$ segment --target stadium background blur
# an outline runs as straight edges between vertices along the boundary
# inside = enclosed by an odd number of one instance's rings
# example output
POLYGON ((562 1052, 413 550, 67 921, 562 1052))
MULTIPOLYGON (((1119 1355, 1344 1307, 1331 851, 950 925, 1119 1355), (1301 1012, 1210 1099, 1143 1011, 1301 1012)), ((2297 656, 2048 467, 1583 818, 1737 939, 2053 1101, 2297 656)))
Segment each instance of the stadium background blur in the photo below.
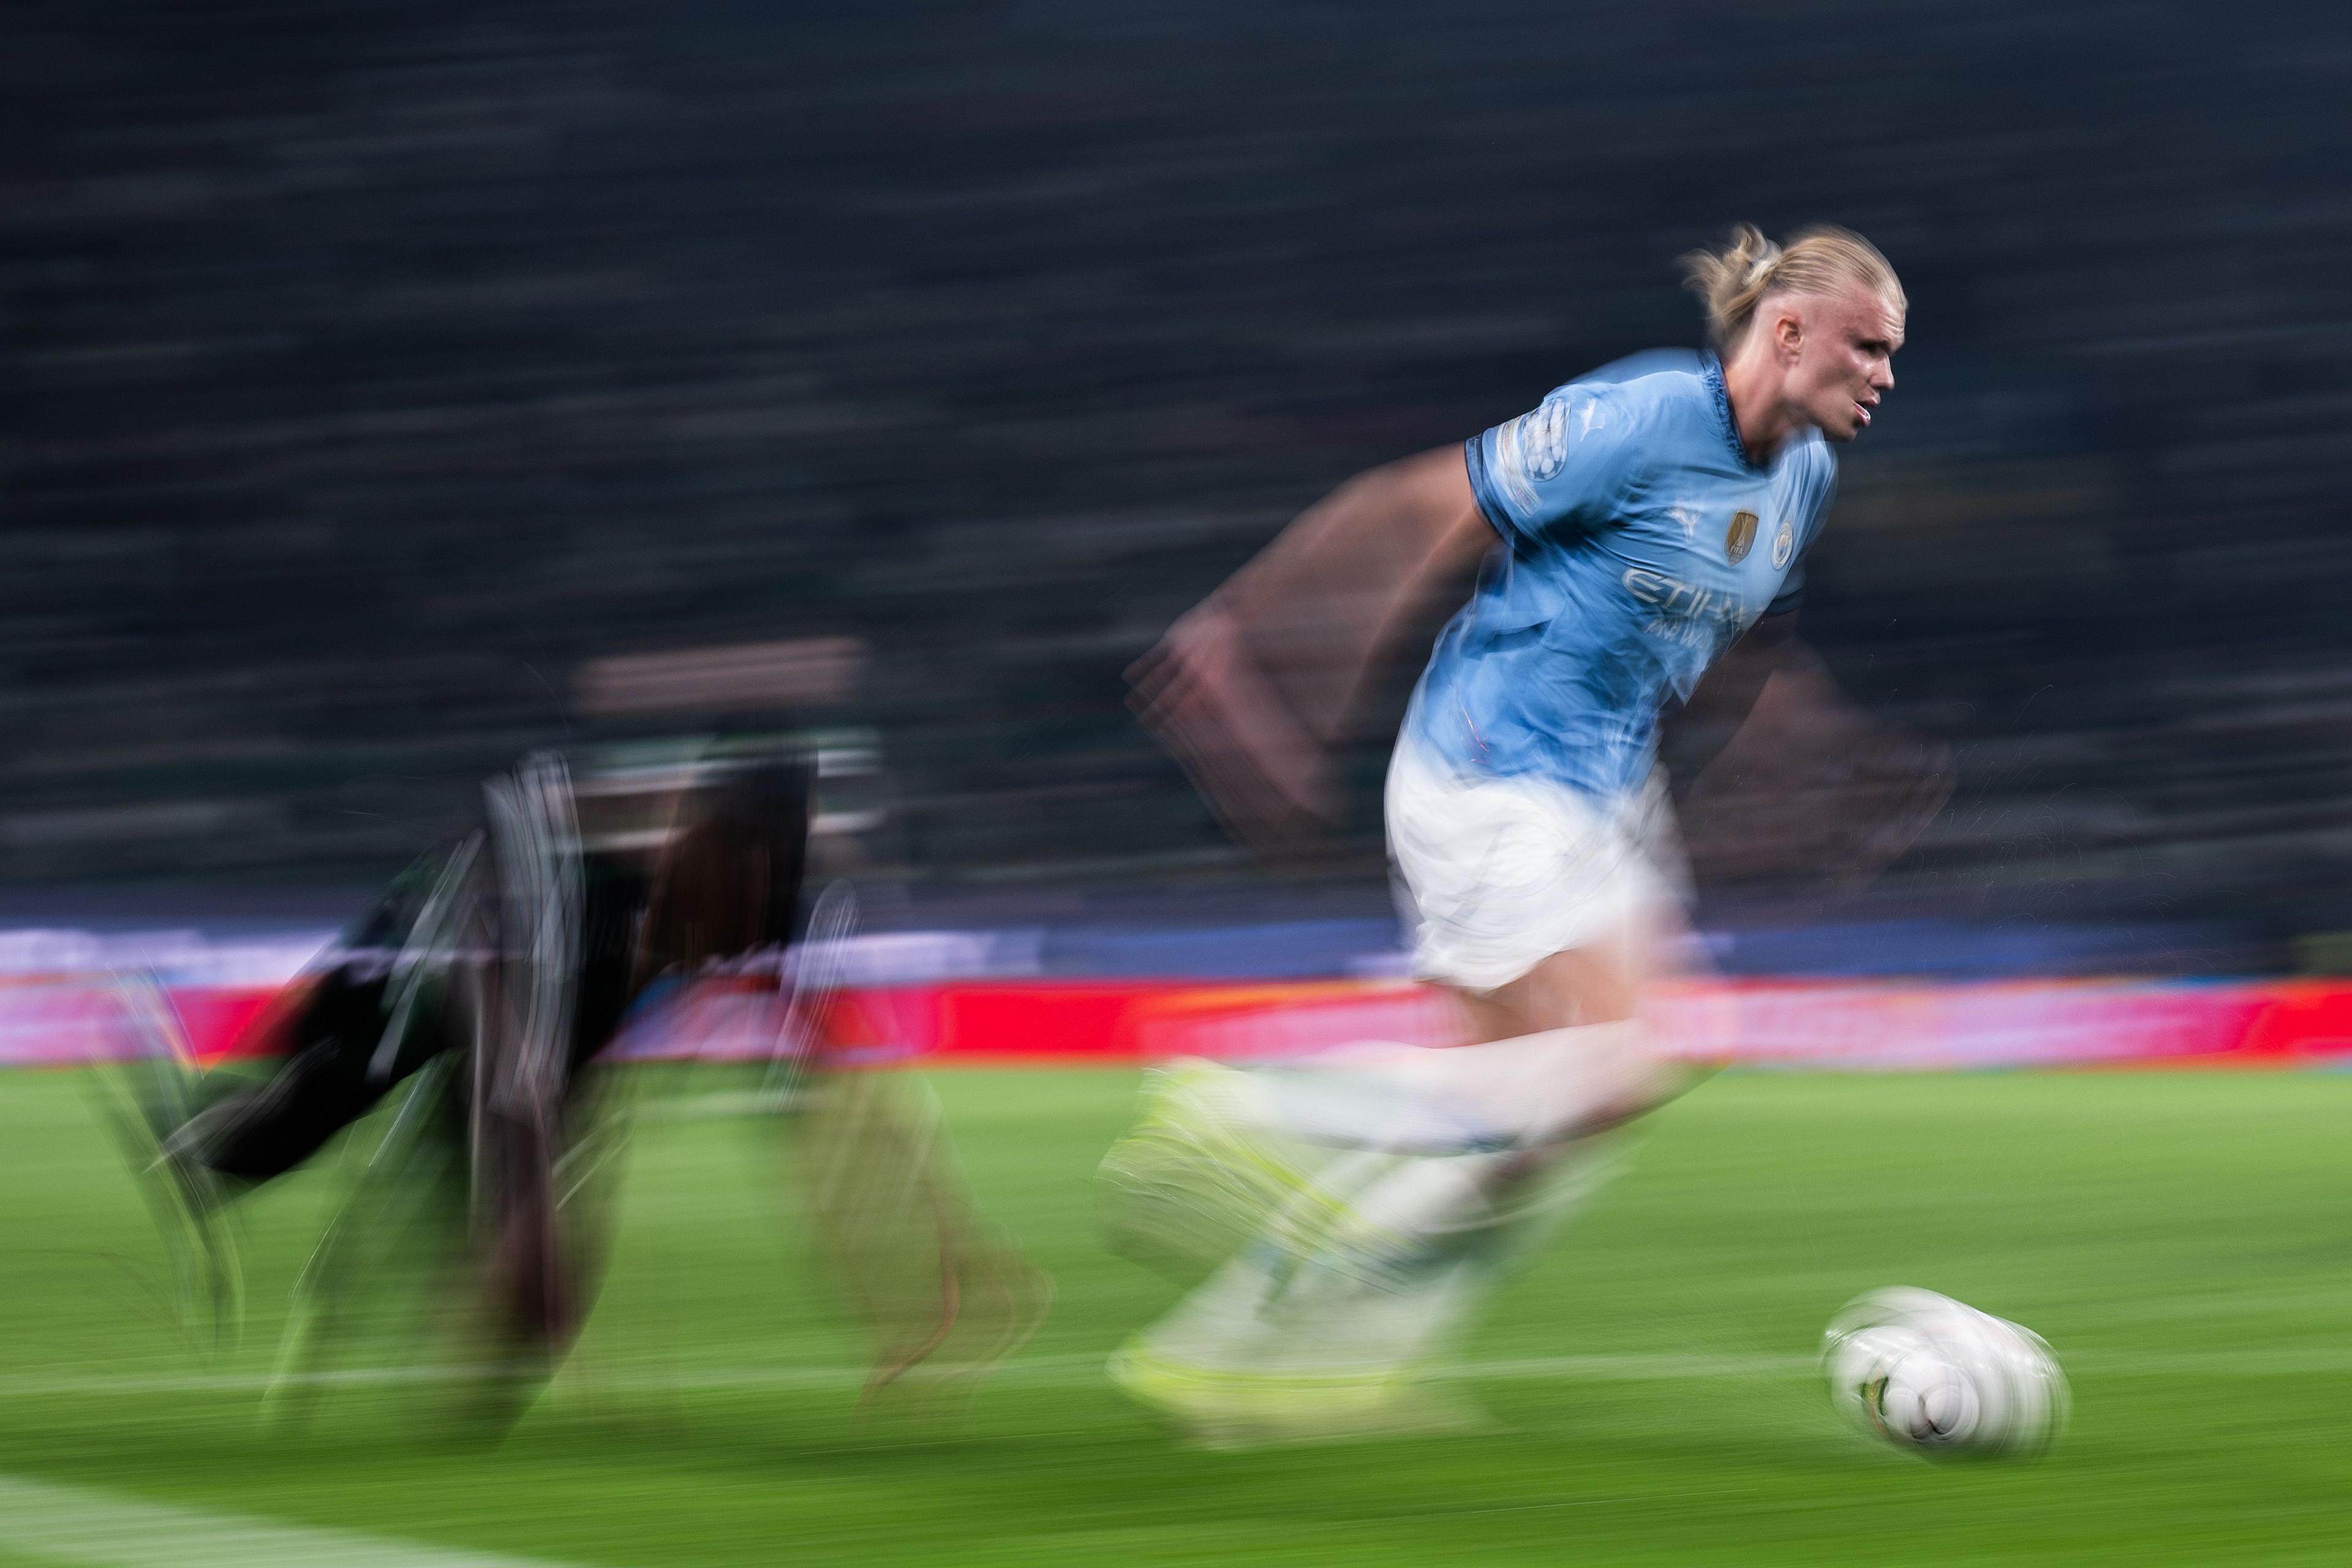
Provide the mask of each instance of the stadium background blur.
MULTIPOLYGON (((1846 222, 1883 245, 1915 308, 1888 416, 1850 454, 1807 629, 1861 700, 1957 748, 1959 794, 1877 897, 2022 929, 2069 920, 2199 922, 2176 967, 2323 963, 2347 900, 2352 469, 2352 204, 2343 191, 2352 16, 2340 8, 2017 4, 1587 6, 1026 4, 852 8, 399 2, 350 6, 23 4, 0 19, 8 152, 0 176, 0 463, 5 469, 0 872, 12 908, 50 909, 64 883, 362 888, 404 858, 520 749, 576 733, 566 700, 581 661, 607 653, 845 635, 873 649, 866 680, 827 720, 879 729, 900 794, 891 856, 928 883, 1263 886, 1122 708, 1121 667, 1296 510, 1360 467, 1474 432, 1619 352, 1696 339, 1670 262, 1735 219, 1846 222)), ((1362 793, 1347 855, 1318 879, 1377 886, 1377 820, 1362 793)))
MULTIPOLYGON (((247 1205, 248 1318, 237 1349, 207 1344, 175 1309, 170 1253, 86 1097, 101 1073, 0 1072, 0 1563, 320 1561, 588 1563, 1229 1562, 2329 1563, 2347 1562, 2344 1137, 2352 1079, 2339 1068, 2352 1049, 2352 987, 2290 983, 1956 985, 1952 977, 2352 968, 2352 624, 2343 613, 2352 402, 2352 9, 2111 0, 1463 5, 928 3, 18 0, 0 30, 0 1047, 70 1057, 113 963, 264 994, 527 747, 632 731, 575 701, 593 659, 795 639, 856 639, 870 651, 856 687, 775 721, 878 733, 897 801, 860 899, 899 933, 1054 928, 1023 960, 1050 977, 1326 974, 1395 941, 1378 862, 1378 712, 1353 753, 1354 812, 1330 858, 1276 876, 1253 868, 1124 708, 1123 666, 1303 506, 1362 466, 1474 433, 1592 364, 1699 332, 1671 263, 1733 222, 1850 224, 1885 247, 1914 300, 1893 400, 1847 460, 1804 629, 1869 710, 1952 748, 1958 792, 1917 846, 1872 889, 1832 888, 1800 864, 1710 888, 1709 926, 1748 972, 1927 975, 1887 986, 1763 983, 1732 1017, 1786 1060, 1851 1068, 2150 1058, 2136 1071, 1727 1072, 1652 1121, 1634 1167, 1508 1289, 1450 1375, 1498 1421, 1489 1435, 1233 1455, 1185 1450, 1108 1389, 1103 1357, 1172 1296, 1099 1244, 1089 1173, 1132 1115, 1136 1064, 1116 1054, 927 1072, 978 1211, 1055 1276, 1056 1309, 966 1414, 859 1407, 868 1349, 808 1244, 793 1134, 738 1065, 632 1068, 638 1113, 604 1295, 566 1373, 494 1456, 446 1419, 467 1374, 394 1226, 312 1412, 278 1375, 308 1341, 298 1286, 383 1124, 247 1205), (2075 1424, 2047 1466, 1926 1467, 1836 1429, 1811 1355, 1840 1300, 1897 1281, 1939 1289, 2046 1333, 2075 1384, 2075 1424)), ((1286 1031, 1303 990, 1237 984, 1286 1031)))

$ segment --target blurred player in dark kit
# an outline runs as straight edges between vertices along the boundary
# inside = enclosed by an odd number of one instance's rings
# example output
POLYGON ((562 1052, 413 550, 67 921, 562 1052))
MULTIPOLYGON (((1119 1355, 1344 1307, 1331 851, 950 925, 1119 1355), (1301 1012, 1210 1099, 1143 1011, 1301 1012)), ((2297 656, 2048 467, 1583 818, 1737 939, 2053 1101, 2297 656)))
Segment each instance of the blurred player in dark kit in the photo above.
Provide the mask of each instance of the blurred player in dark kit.
MULTIPOLYGON (((801 760, 755 756, 696 766, 690 786, 658 792, 616 826, 611 790, 578 786, 562 759, 542 753, 487 785, 484 823, 455 845, 421 860, 257 1023, 248 1043, 267 1072, 226 1068, 199 1079, 163 1063, 121 1119, 147 1160, 156 1196, 194 1238, 218 1313, 234 1313, 236 1288, 229 1201, 299 1166, 395 1089, 410 1086, 369 1175, 438 1184, 462 1252, 463 1314, 484 1342, 481 1412, 501 1421, 523 1407, 583 1325, 607 1239, 604 1204, 622 1130, 604 1104, 599 1059, 623 1034, 698 979, 719 972, 774 976, 774 1034, 790 1089, 772 1107, 795 1122, 818 1237, 876 1343, 876 1386, 936 1352, 965 1315, 997 1313, 1000 1340, 1034 1321, 1045 1287, 1017 1252, 987 1239, 948 1167, 939 1130, 891 1086, 822 1070, 818 1052, 829 995, 784 981, 809 858, 813 778, 801 760)), ((337 1256, 339 1217, 305 1281, 337 1256)))

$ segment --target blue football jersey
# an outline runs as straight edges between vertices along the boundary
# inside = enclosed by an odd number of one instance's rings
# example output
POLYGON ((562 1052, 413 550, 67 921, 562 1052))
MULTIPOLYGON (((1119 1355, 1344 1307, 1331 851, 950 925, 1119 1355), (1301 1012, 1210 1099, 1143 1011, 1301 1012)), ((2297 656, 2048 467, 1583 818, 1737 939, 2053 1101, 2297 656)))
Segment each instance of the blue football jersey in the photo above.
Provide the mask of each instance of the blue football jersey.
POLYGON ((1658 712, 1668 697, 1686 699, 1710 665, 1763 613, 1795 607, 1805 554, 1821 527, 1834 486, 1835 458, 1817 430, 1791 438, 1762 467, 1749 461, 1738 438, 1719 363, 1711 355, 1659 352, 1634 357, 1555 389, 1537 408, 1465 444, 1475 500, 1504 542, 1485 567, 1474 595, 1441 634, 1407 720, 1407 734, 1465 771, 1500 776, 1541 774, 1609 804, 1642 784, 1654 763, 1658 712))

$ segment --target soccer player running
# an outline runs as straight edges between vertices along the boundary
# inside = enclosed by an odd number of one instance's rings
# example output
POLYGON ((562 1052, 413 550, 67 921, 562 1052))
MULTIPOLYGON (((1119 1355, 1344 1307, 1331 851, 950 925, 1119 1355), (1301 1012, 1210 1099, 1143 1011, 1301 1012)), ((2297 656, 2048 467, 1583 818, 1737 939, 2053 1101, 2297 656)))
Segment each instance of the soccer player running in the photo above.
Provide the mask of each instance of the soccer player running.
POLYGON ((1241 1071, 1189 1062, 1154 1077, 1139 1125, 1105 1161, 1102 1192, 1115 1246, 1200 1267, 1223 1258, 1182 1301, 1112 1358, 1115 1383, 1210 1439, 1298 1437, 1426 1424, 1419 1378, 1505 1263, 1591 1182, 1610 1129, 1661 1102, 1677 1084, 1639 1016, 1644 989, 1665 972, 1679 923, 1680 856, 1655 764, 1658 716, 1722 661, 1707 705, 1744 715, 1790 635, 1805 566, 1834 488, 1832 444, 1853 440, 1874 418, 1905 334, 1906 299, 1885 258, 1856 234, 1817 226, 1777 246, 1743 226, 1726 247, 1685 258, 1690 282, 1706 301, 1712 353, 1641 354, 1555 389, 1532 411, 1469 440, 1362 474, 1302 516, 1266 552, 1176 626, 1138 669, 1139 707, 1237 832, 1261 840, 1328 808, 1319 752, 1385 629, 1428 584, 1485 556, 1475 590, 1439 637, 1395 744, 1385 795, 1387 839, 1420 974, 1460 998, 1478 1043, 1447 1050, 1367 1044, 1300 1067, 1241 1071))

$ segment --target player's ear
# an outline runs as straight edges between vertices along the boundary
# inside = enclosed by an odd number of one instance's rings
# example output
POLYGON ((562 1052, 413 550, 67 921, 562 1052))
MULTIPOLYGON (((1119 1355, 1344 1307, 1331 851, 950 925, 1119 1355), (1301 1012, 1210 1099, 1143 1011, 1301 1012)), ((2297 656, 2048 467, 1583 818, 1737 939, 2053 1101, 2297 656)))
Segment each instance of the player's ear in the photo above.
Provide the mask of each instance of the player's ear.
POLYGON ((1771 312, 1769 321, 1776 349, 1784 362, 1792 363, 1801 353, 1805 333, 1803 314, 1797 300, 1781 300, 1771 312))

